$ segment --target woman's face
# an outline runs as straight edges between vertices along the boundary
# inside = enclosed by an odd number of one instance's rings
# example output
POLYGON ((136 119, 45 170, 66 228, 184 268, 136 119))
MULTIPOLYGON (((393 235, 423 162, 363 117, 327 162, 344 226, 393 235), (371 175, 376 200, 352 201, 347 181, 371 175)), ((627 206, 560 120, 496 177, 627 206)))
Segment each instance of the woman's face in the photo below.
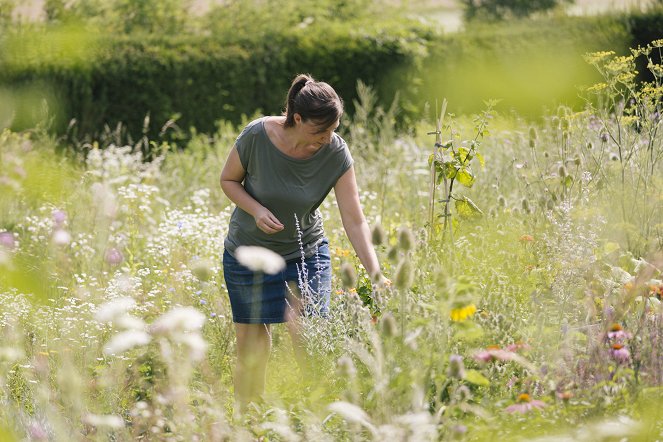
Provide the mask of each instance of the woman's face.
POLYGON ((300 127, 304 140, 311 146, 317 149, 326 144, 330 143, 334 132, 338 127, 340 123, 338 120, 326 129, 321 129, 320 125, 314 121, 310 120, 308 121, 301 121, 300 127))

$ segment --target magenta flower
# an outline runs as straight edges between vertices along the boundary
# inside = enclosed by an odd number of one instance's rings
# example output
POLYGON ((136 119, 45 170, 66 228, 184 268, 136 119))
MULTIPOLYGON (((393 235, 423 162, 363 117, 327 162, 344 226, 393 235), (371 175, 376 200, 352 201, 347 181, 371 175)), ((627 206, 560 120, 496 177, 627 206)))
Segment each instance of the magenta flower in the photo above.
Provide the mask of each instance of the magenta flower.
POLYGON ((107 263, 113 266, 119 265, 123 260, 123 256, 120 251, 115 248, 111 248, 106 251, 105 255, 105 259, 107 263))
POLYGON ((509 413, 519 413, 524 414, 534 409, 543 409, 546 405, 543 401, 537 400, 532 400, 528 393, 523 393, 518 396, 515 403, 505 408, 505 411, 509 413))

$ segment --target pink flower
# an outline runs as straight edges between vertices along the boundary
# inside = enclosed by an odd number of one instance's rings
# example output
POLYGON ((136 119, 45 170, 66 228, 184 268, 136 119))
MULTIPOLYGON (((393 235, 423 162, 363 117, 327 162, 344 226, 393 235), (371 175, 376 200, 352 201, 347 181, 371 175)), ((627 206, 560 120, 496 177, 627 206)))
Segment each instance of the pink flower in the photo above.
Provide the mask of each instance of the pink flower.
POLYGON ((611 327, 607 334, 607 338, 612 341, 620 342, 631 337, 629 333, 625 332, 620 324, 616 323, 611 326, 611 327))
POLYGON ((627 363, 630 357, 630 353, 625 345, 617 343, 614 344, 613 343, 609 351, 610 355, 613 359, 619 363, 627 363))
POLYGON ((524 414, 534 409, 543 409, 546 405, 543 401, 537 400, 532 400, 528 393, 523 393, 518 396, 515 403, 505 408, 505 411, 509 413, 519 413, 524 414))
POLYGON ((515 352, 522 349, 523 350, 527 350, 531 347, 528 344, 521 341, 511 344, 507 345, 506 350, 510 352, 515 352))
POLYGON ((0 232, 0 246, 1 246, 9 250, 13 250, 16 246, 16 242, 14 236, 11 232, 5 232, 7 231, 3 232, 0 232))
POLYGON ((500 348, 496 346, 490 346, 485 349, 474 354, 475 360, 485 363, 498 360, 499 361, 510 361, 515 359, 517 355, 511 351, 505 350, 500 348))
POLYGON ((123 256, 120 251, 115 248, 111 248, 105 251, 105 259, 107 263, 113 266, 119 265, 123 260, 123 256))

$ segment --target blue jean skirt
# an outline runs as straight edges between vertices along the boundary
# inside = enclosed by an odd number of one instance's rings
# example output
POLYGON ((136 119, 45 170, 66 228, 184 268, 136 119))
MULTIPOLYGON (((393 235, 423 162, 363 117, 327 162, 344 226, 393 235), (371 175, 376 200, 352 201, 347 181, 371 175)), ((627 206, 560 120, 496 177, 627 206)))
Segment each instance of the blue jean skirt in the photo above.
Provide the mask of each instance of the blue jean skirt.
POLYGON ((286 322, 292 313, 328 316, 331 287, 331 261, 328 240, 324 238, 317 248, 317 253, 303 261, 299 258, 288 261, 284 270, 274 275, 255 273, 238 262, 228 251, 224 251, 223 258, 224 277, 229 295, 234 322, 251 324, 278 323, 286 322))

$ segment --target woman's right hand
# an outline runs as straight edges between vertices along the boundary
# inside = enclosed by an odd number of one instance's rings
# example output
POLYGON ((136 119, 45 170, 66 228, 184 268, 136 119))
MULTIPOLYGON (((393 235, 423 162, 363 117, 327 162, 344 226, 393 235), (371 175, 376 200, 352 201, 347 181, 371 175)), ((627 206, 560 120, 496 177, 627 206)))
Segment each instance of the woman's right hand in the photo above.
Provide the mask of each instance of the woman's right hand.
POLYGON ((278 232, 284 229, 283 224, 266 208, 263 207, 257 211, 254 217, 256 222, 256 226, 262 231, 268 234, 273 234, 278 232))

